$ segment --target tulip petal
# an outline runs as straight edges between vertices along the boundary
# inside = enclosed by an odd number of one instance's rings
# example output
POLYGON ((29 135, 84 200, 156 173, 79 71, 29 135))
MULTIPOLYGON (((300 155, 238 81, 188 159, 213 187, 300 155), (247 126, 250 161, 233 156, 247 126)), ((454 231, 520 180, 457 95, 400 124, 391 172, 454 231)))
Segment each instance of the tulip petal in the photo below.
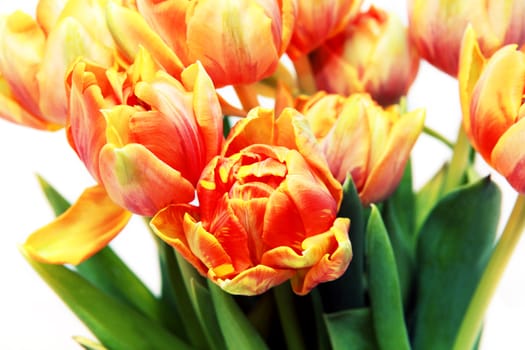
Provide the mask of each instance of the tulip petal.
POLYGON ((522 101, 523 93, 525 89, 525 54, 515 50, 515 46, 511 45, 498 50, 487 63, 473 92, 470 108, 470 121, 473 141, 475 147, 486 160, 490 162, 490 155, 496 143, 503 133, 516 121, 522 101))
POLYGON ((403 174, 405 166, 412 148, 423 128, 425 117, 425 112, 422 108, 405 114, 393 125, 384 151, 381 156, 371 170, 367 178, 365 185, 359 194, 361 201, 366 204, 378 201, 386 197, 393 191, 399 183, 403 174))
POLYGON ((470 103, 475 84, 478 80, 485 65, 486 60, 482 53, 477 41, 477 38, 473 28, 469 25, 464 34, 461 47, 459 67, 458 70, 458 79, 460 99, 463 119, 463 124, 467 135, 472 136, 470 114, 470 103))
POLYGON ((207 163, 212 158, 220 153, 223 142, 223 116, 219 100, 212 81, 200 63, 197 63, 190 66, 183 71, 181 78, 185 86, 188 91, 193 91, 193 108, 205 149, 205 158, 207 163))
POLYGON ((143 17, 137 12, 118 5, 113 2, 108 2, 106 14, 107 18, 107 23, 114 40, 131 62, 139 51, 139 47, 142 46, 151 53, 155 60, 168 72, 175 77, 179 77, 183 69, 183 65, 180 60, 176 55, 148 25, 143 17))
POLYGON ((227 139, 226 139, 222 153, 223 156, 227 157, 239 152, 244 148, 250 145, 259 143, 264 144, 272 144, 274 137, 274 129, 273 125, 274 121, 274 115, 273 110, 258 107, 251 110, 246 117, 238 121, 230 131, 227 139))
POLYGON ((85 190, 77 201, 70 208, 51 223, 34 232, 24 243, 24 247, 31 257, 38 261, 57 264, 78 264, 90 257, 108 244, 124 227, 131 217, 131 213, 113 203, 100 185, 85 190))
POLYGON ((152 216, 159 210, 170 204, 191 202, 194 198, 194 186, 182 176, 180 172, 168 166, 143 146, 138 144, 129 144, 119 148, 107 143, 100 152, 100 174, 102 182, 107 190, 110 197, 117 203, 135 213, 145 216, 152 216))
POLYGON ((49 33, 54 26, 57 22, 60 15, 68 0, 39 0, 37 4, 36 11, 36 15, 37 21, 43 29, 45 33, 49 33))
POLYGON ((195 222, 195 219, 199 217, 198 212, 198 208, 185 204, 177 204, 175 205, 171 205, 161 210, 154 216, 150 222, 150 225, 156 234, 163 240, 172 246, 190 263, 194 266, 201 275, 206 276, 208 268, 192 253, 184 230, 185 225, 188 226, 188 223, 195 222))
POLYGON ((11 88, 12 93, 16 98, 17 101, 23 101, 24 108, 32 115, 40 115, 40 111, 38 107, 39 93, 37 81, 34 78, 38 70, 44 52, 45 40, 45 35, 33 18, 22 12, 18 11, 7 17, 0 17, 0 36, 2 39, 0 42, 0 71, 11 88))
POLYGON ((281 284, 292 277, 295 271, 291 270, 274 269, 274 268, 262 265, 258 265, 240 273, 231 279, 222 279, 211 273, 207 276, 211 279, 224 290, 230 294, 251 296, 261 294, 273 287, 281 284))
POLYGON ((311 291, 316 286, 320 283, 331 281, 340 277, 347 269, 352 258, 352 249, 350 241, 348 237, 349 224, 349 220, 342 218, 337 218, 333 226, 330 230, 338 245, 335 250, 323 256, 318 263, 306 271, 299 271, 292 277, 291 282, 292 287, 295 293, 299 295, 304 295, 311 291))
POLYGON ((108 67, 112 65, 113 61, 113 52, 99 44, 78 21, 70 17, 66 17, 57 24, 50 33, 47 39, 45 53, 42 59, 42 63, 36 76, 39 85, 40 97, 39 106, 42 113, 50 120, 58 124, 65 124, 68 108, 65 83, 61 84, 57 84, 57 79, 65 80, 67 72, 71 65, 76 59, 81 57, 91 61, 104 67, 108 67))
POLYGON ((501 136, 493 150, 491 156, 491 165, 500 173, 507 178, 512 187, 522 194, 525 194, 525 149, 523 146, 523 140, 525 140, 525 118, 521 118, 517 123, 513 125, 501 136))

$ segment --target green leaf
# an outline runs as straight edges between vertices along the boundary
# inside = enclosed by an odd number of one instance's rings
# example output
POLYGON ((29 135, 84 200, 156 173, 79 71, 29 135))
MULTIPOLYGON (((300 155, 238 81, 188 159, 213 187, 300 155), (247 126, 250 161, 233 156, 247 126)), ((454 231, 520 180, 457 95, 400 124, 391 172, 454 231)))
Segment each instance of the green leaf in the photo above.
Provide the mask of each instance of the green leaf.
POLYGON ((195 306, 196 302, 192 299, 191 292, 191 279, 195 278, 194 269, 185 262, 183 258, 179 259, 174 249, 155 235, 159 256, 161 269, 162 289, 162 299, 165 305, 164 312, 164 317, 169 324, 171 318, 170 329, 177 329, 174 333, 179 334, 190 343, 197 348, 208 348, 210 345, 205 334, 195 306))
POLYGON ((362 308, 358 309, 354 309, 341 311, 334 313, 325 314, 325 323, 326 323, 333 350, 346 350, 350 349, 363 350, 374 350, 378 348, 374 331, 371 312, 369 308, 362 308))
POLYGON ((82 263, 76 266, 78 273, 101 290, 118 299, 129 304, 149 318, 156 321, 161 322, 162 320, 161 314, 162 306, 160 302, 144 284, 114 252, 109 245, 90 258, 82 263))
POLYGON ((415 229, 418 233, 421 227, 430 212, 440 199, 443 194, 446 176, 448 171, 448 164, 445 164, 418 192, 416 195, 416 208, 415 229))
MULTIPOLYGON (((143 283, 113 251, 110 247, 106 247, 96 254, 76 267, 77 272, 94 285, 108 294, 129 304, 153 320, 160 320, 161 305, 148 288, 143 283)), ((38 180, 43 191, 49 203, 57 216, 63 213, 70 207, 70 203, 50 184, 43 178, 37 175, 38 180)))
POLYGON ((412 187, 411 167, 409 162, 401 182, 396 191, 384 202, 383 213, 383 217, 395 256, 403 302, 404 305, 408 305, 415 275, 415 256, 416 252, 415 219, 415 198, 412 187))
POLYGON ((208 280, 208 285, 212 298, 218 321, 228 349, 246 349, 255 350, 268 348, 264 341, 256 331, 232 297, 217 286, 212 282, 208 280))
POLYGON ((381 349, 410 349, 408 335, 404 318, 402 301, 395 258, 393 250, 385 227, 377 207, 373 206, 371 212, 367 227, 366 239, 367 265, 368 269, 369 291, 373 324, 376 334, 380 335, 377 340, 381 349))
POLYGON ((350 219, 350 229, 349 234, 352 245, 353 254, 352 261, 343 275, 337 280, 320 284, 318 287, 325 312, 334 312, 347 309, 363 307, 365 303, 364 268, 364 247, 365 225, 365 216, 362 204, 359 198, 358 193, 350 176, 348 176, 343 187, 343 200, 338 215, 340 217, 346 217, 350 219))
POLYGON ((178 338, 171 334, 159 325, 119 300, 101 291, 92 284, 73 271, 63 266, 40 263, 30 258, 26 253, 22 251, 26 259, 41 277, 106 347, 113 349, 164 349, 168 350, 175 349, 191 349, 188 345, 178 338))
POLYGON ((418 248, 418 295, 414 320, 413 339, 414 349, 451 349, 466 310, 493 248, 500 211, 501 194, 498 188, 488 177, 478 182, 461 188, 446 195, 431 212, 421 230, 418 248))
POLYGON ((64 212, 70 207, 70 203, 52 186, 47 182, 44 178, 37 174, 37 178, 39 182, 40 186, 53 210, 56 216, 60 215, 64 212))

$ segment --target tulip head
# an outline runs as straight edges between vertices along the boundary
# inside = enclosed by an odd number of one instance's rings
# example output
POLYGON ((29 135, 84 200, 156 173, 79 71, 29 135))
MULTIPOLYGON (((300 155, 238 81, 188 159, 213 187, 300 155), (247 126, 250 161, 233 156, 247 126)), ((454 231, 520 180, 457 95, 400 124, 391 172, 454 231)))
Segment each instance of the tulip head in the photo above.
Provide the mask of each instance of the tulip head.
POLYGON ((416 75, 419 67, 419 55, 409 39, 406 29, 398 17, 372 6, 368 11, 360 14, 347 26, 345 30, 328 41, 313 52, 310 57, 318 89, 347 96, 356 92, 368 92, 377 101, 383 105, 395 103, 406 94, 416 75))
POLYGON ((422 57, 439 69, 455 77, 457 76, 461 43, 464 31, 469 24, 474 28, 482 52, 488 56, 504 45, 512 43, 521 44, 525 43, 525 21, 523 21, 523 14, 525 10, 525 4, 519 0, 497 0, 487 1, 482 4, 475 0, 460 1, 450 0, 410 0, 408 4, 409 14, 409 31, 422 57))
POLYGON ((103 1, 94 1, 72 0, 66 1, 49 0, 38 3, 36 20, 20 11, 0 19, 0 79, 0 117, 27 126, 42 129, 54 130, 65 125, 68 111, 68 100, 64 81, 71 64, 80 57, 105 67, 111 67, 115 62, 114 45, 105 23, 103 1))
POLYGON ((242 148, 243 143, 248 142, 256 126, 268 123, 275 124, 270 113, 260 110, 252 113, 249 119, 232 134, 235 140, 228 139, 223 154, 214 158, 205 168, 197 186, 198 208, 187 205, 172 205, 161 211, 151 221, 152 226, 159 236, 173 246, 204 275, 232 294, 253 295, 262 293, 272 287, 290 279, 294 291, 301 295, 307 293, 318 284, 338 278, 346 269, 351 259, 352 253, 348 235, 349 219, 336 217, 341 199, 341 186, 331 178, 325 164, 319 162, 314 151, 314 158, 310 159, 304 148, 294 149, 297 145, 309 144, 304 140, 290 143, 292 149, 281 145, 290 141, 288 131, 307 139, 299 130, 300 121, 294 126, 293 120, 303 118, 297 114, 290 113, 281 123, 282 128, 271 128, 254 143, 242 148), (256 142, 269 139, 269 144, 256 142))
POLYGON ((201 172, 209 160, 219 153, 223 142, 222 129, 222 112, 212 83, 201 65, 197 63, 184 70, 180 82, 162 71, 157 71, 154 62, 143 52, 127 73, 91 68, 82 62, 76 65, 71 76, 71 116, 68 131, 70 142, 91 173, 105 188, 111 198, 119 205, 137 214, 149 216, 171 203, 187 203, 194 199, 195 187, 201 172))
POLYGON ((165 0, 161 1, 137 0, 137 9, 149 24, 181 60, 185 66, 197 61, 201 62, 217 87, 232 84, 241 84, 252 83, 270 75, 276 70, 280 58, 289 43, 295 18, 295 10, 292 0, 275 1, 261 0, 223 1, 224 0, 188 1, 165 0))
POLYGON ((305 101, 299 102, 299 110, 306 116, 328 162, 331 171, 338 181, 344 182, 347 176, 351 176, 363 204, 381 201, 393 192, 399 183, 412 148, 423 128, 424 114, 422 110, 401 114, 396 105, 385 109, 378 105, 366 94, 354 94, 347 98, 337 95, 320 93, 305 101))
POLYGON ((342 31, 357 14, 363 0, 335 0, 325 1, 303 0, 296 3, 297 9, 296 23, 293 30, 293 34, 287 52, 291 59, 294 60, 301 56, 307 54, 320 45, 329 38, 342 31))
POLYGON ((467 134, 473 146, 485 160, 489 164, 506 178, 513 188, 521 194, 525 193, 525 152, 523 146, 523 141, 525 137, 525 105, 524 101, 525 91, 525 52, 517 50, 515 45, 506 46, 498 50, 488 60, 482 53, 473 30, 469 27, 463 40, 458 78, 463 114, 463 124, 467 134))

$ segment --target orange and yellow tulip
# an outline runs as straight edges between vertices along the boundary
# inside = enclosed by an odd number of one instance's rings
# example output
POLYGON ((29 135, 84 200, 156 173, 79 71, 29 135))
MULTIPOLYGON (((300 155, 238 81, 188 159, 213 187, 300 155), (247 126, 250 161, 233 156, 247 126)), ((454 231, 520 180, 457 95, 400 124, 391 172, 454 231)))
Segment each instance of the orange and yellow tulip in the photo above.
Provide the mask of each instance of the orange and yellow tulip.
POLYGON ((65 83, 59 83, 64 79, 71 64, 80 57, 105 67, 109 67, 115 64, 114 44, 104 20, 104 1, 68 0, 41 0, 37 8, 37 20, 19 10, 8 16, 0 17, 0 89, 0 117, 9 121, 34 128, 46 130, 55 130, 66 125, 68 100, 66 94, 65 83))
POLYGON ((362 0, 336 0, 326 1, 302 0, 296 2, 297 10, 296 22, 290 44, 286 52, 292 60, 309 53, 331 37, 345 29, 349 23, 358 13, 362 0))
POLYGON ((463 115, 463 124, 466 132, 474 148, 479 152, 486 162, 506 178, 513 188, 521 194, 525 194, 525 151, 523 145, 525 134, 525 52, 518 50, 516 45, 505 46, 497 51, 489 59, 484 56, 476 38, 475 31, 471 27, 466 30, 461 52, 458 77, 463 115))
MULTIPOLYGON (((281 56, 286 49, 290 40, 295 19, 295 11, 293 0, 252 0, 230 1, 216 0, 194 1, 166 0, 157 1, 147 0, 137 0, 137 9, 143 17, 180 59, 184 66, 200 61, 217 87, 232 84, 245 84, 255 82, 270 75, 276 70, 281 56)), ((121 44, 127 45, 129 28, 133 28, 134 23, 120 16, 113 16, 113 32, 121 38, 121 44)))
POLYGON ((334 37, 312 52, 310 58, 318 89, 347 96, 357 92, 367 92, 382 105, 392 104, 398 102, 400 98, 406 94, 418 71, 419 65, 419 55, 409 39, 407 30, 398 17, 372 6, 368 11, 359 14, 344 31, 334 37))
POLYGON ((214 158, 204 170, 197 186, 199 208, 184 204, 170 206, 161 211, 152 219, 151 224, 157 234, 174 247, 200 272, 229 293, 245 295, 257 295, 289 279, 295 293, 302 295, 307 293, 318 284, 338 278, 346 269, 352 257, 351 245, 348 237, 349 219, 336 217, 342 197, 341 186, 331 176, 326 164, 316 158, 315 143, 307 140, 311 135, 305 129, 304 117, 287 108, 275 122, 271 111, 253 110, 227 141, 223 154, 214 158), (261 129, 263 135, 254 132, 262 125, 269 128, 261 129), (314 157, 309 159, 309 150, 314 157), (252 136, 257 139, 251 143, 252 136), (284 147, 286 143, 293 148, 284 147), (270 143, 259 143, 265 140, 270 143))
POLYGON ((367 204, 380 201, 388 197, 395 189, 400 181, 411 150, 423 128, 424 120, 424 111, 420 109, 407 113, 401 114, 395 104, 385 110, 375 102, 366 94, 354 94, 347 98, 339 95, 321 93, 298 103, 298 108, 306 117, 325 155, 332 173, 339 182, 344 182, 347 176, 351 176, 363 204, 367 204))
POLYGON ((219 153, 223 142, 222 129, 222 112, 212 82, 200 64, 194 64, 183 70, 180 82, 162 71, 157 71, 151 58, 143 50, 128 74, 98 69, 81 62, 74 67, 70 77, 71 113, 68 135, 71 144, 96 180, 105 187, 111 199, 121 206, 139 215, 150 216, 171 203, 186 203, 193 200, 196 185, 200 174, 209 160, 219 153))
POLYGON ((507 44, 515 43, 520 45, 525 43, 525 23, 522 16, 525 11, 525 3, 520 0, 487 1, 482 3, 476 0, 457 1, 453 0, 410 0, 408 4, 409 12, 409 31, 422 57, 439 69, 454 77, 457 76, 461 43, 464 31, 469 24, 473 27, 477 34, 477 39, 483 54, 489 56, 499 48, 507 44))

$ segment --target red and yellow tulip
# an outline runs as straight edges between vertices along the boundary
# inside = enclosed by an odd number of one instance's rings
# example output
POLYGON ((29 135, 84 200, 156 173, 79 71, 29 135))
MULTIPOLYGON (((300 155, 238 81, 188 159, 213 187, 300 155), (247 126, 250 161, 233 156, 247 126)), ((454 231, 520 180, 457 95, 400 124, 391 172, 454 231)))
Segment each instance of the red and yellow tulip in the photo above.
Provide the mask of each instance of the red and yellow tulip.
POLYGON ((312 52, 310 58, 318 89, 347 96, 357 92, 367 92, 382 105, 386 105, 398 102, 400 98, 406 94, 418 71, 419 65, 419 55, 409 39, 407 31, 400 19, 395 16, 375 7, 371 7, 368 11, 360 13, 343 31, 312 52))
POLYGON ((487 163, 504 176, 513 187, 520 193, 525 193, 525 154, 523 143, 525 136, 525 52, 518 50, 516 45, 508 45, 498 50, 489 59, 484 56, 478 43, 473 29, 469 28, 466 32, 463 42, 458 76, 463 114, 463 124, 467 134, 473 146, 477 150, 487 163))
POLYGON ((331 37, 345 29, 349 23, 358 13, 362 0, 334 0, 328 1, 302 0, 296 2, 297 10, 297 16, 290 44, 287 50, 288 54, 293 61, 303 55, 307 54, 331 37))
MULTIPOLYGON (((276 70, 281 56, 286 49, 290 40, 295 19, 295 8, 292 0, 257 0, 227 1, 217 0, 195 1, 163 0, 164 1, 138 0, 137 5, 138 10, 145 20, 181 61, 184 66, 200 61, 217 87, 232 84, 243 84, 252 83, 270 75, 276 70)), ((128 32, 144 33, 142 19, 139 24, 129 16, 111 15, 112 32, 120 38, 119 42, 121 46, 129 46, 134 39, 128 32)), ((153 55, 158 59, 166 55, 153 55)), ((113 8, 114 12, 118 10, 117 6, 113 8)))
POLYGON ((262 292, 289 279, 296 294, 306 294, 319 283, 336 279, 346 270, 352 256, 351 245, 348 237, 349 219, 336 217, 342 197, 341 186, 332 176, 315 149, 315 142, 305 128, 304 118, 293 110, 287 108, 275 122, 272 111, 258 109, 251 112, 228 138, 222 155, 215 157, 204 170, 197 186, 199 208, 188 205, 172 205, 161 211, 152 219, 151 225, 160 237, 173 246, 201 273, 232 294, 254 295, 262 292))
POLYGON ((68 133, 70 142, 97 181, 105 187, 110 197, 119 205, 137 214, 150 216, 171 203, 188 202, 193 201, 195 188, 201 172, 209 160, 219 153, 223 142, 222 129, 222 112, 212 82, 200 64, 191 65, 182 72, 181 82, 162 71, 158 71, 150 56, 143 51, 128 74, 96 69, 81 62, 75 66, 70 76, 71 115, 68 133))
POLYGON ((457 77, 461 42, 464 32, 469 24, 475 29, 480 48, 484 55, 489 56, 500 47, 512 43, 521 44, 525 43, 525 23, 522 16, 525 11, 525 3, 520 0, 487 1, 482 3, 476 0, 457 1, 453 0, 412 0, 408 1, 409 9, 409 31, 422 57, 436 67, 452 76, 457 77))
POLYGON ((331 171, 338 181, 344 182, 347 176, 351 176, 358 191, 361 201, 366 204, 383 200, 395 190, 401 178, 412 148, 423 128, 425 114, 423 109, 401 114, 395 105, 384 109, 375 102, 366 94, 354 94, 347 98, 333 94, 321 93, 298 103, 299 110, 306 116, 328 162, 331 171))
POLYGON ((106 26, 104 16, 104 1, 68 0, 41 0, 37 9, 36 20, 21 11, 0 18, 0 90, 0 117, 19 124, 39 129, 55 130, 65 125, 68 111, 65 83, 59 83, 64 79, 71 64, 80 57, 105 67, 113 66, 116 62, 113 40, 106 26))

